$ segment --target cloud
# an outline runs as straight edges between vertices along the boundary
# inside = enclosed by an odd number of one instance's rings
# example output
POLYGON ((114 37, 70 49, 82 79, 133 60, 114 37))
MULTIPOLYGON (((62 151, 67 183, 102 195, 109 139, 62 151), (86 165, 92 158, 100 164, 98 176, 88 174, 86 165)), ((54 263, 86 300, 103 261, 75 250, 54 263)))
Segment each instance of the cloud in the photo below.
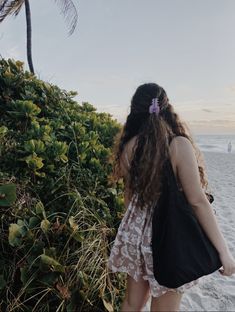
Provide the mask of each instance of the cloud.
POLYGON ((209 122, 213 122, 217 124, 223 124, 227 125, 227 124, 231 125, 235 125, 235 120, 223 119, 216 119, 212 120, 209 122))
POLYGON ((6 53, 5 58, 12 58, 17 60, 22 59, 22 55, 18 46, 13 46, 13 47, 7 50, 6 53))
POLYGON ((209 109, 203 109, 201 110, 209 113, 213 113, 213 111, 209 109))
MULTIPOLYGON (((220 107, 234 105, 235 103, 234 97, 230 97, 232 96, 228 97, 224 97, 207 99, 196 99, 184 101, 179 101, 175 102, 175 103, 178 108, 191 109, 192 107, 195 109, 203 109, 206 107, 220 107)), ((235 85, 234 87, 234 93, 235 91, 235 85)))
POLYGON ((223 119, 208 119, 204 120, 190 120, 188 121, 190 124, 199 126, 200 125, 206 125, 210 124, 210 126, 224 126, 228 127, 230 126, 234 127, 235 125, 235 120, 223 119))
POLYGON ((182 108, 188 108, 200 106, 205 105, 206 101, 205 99, 192 99, 194 100, 180 101, 176 101, 175 104, 177 107, 182 108))

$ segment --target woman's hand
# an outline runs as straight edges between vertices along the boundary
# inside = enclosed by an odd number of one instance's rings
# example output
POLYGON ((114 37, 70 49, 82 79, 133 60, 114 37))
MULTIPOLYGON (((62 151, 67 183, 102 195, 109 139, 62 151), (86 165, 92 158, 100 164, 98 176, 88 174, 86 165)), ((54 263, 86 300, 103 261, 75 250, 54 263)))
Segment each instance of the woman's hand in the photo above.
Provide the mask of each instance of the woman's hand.
POLYGON ((229 251, 227 251, 225 252, 220 254, 220 258, 223 268, 224 269, 219 269, 220 274, 226 276, 230 276, 235 273, 235 261, 233 257, 229 251))

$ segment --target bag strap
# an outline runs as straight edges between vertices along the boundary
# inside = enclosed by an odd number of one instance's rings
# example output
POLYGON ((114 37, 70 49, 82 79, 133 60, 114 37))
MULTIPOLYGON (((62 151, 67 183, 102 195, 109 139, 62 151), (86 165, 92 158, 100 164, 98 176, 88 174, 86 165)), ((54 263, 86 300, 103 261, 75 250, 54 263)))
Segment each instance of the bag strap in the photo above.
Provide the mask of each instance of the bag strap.
MULTIPOLYGON (((166 161, 165 167, 167 179, 168 179, 168 183, 172 183, 176 189, 180 192, 182 192, 179 188, 177 180, 175 175, 174 172, 170 158, 167 158, 166 161)), ((207 197, 209 202, 212 203, 213 203, 214 199, 214 196, 211 194, 207 192, 205 192, 205 193, 207 197)), ((168 140, 169 144, 170 144, 173 138, 177 136, 178 135, 171 135, 173 136, 169 136, 168 140)))
POLYGON ((168 181, 172 183, 177 190, 180 191, 179 188, 177 180, 174 172, 170 158, 168 158, 166 162, 167 173, 168 181))
MULTIPOLYGON (((174 172, 170 158, 169 156, 166 160, 166 173, 168 181, 168 183, 170 183, 175 186, 173 187, 176 189, 180 192, 178 184, 177 179, 174 172)), ((168 144, 170 145, 171 142, 173 138, 174 138, 178 135, 176 135, 175 134, 168 137, 168 144)))

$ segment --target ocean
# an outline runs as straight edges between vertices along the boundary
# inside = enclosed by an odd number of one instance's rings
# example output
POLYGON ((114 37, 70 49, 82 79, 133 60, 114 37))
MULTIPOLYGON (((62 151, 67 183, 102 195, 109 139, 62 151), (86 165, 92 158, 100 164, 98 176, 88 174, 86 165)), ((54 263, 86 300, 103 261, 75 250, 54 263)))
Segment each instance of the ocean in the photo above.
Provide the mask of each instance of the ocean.
POLYGON ((228 145, 230 141, 231 143, 231 153, 235 153, 235 135, 230 134, 232 135, 194 135, 194 138, 196 141, 197 146, 199 147, 201 151, 219 152, 222 153, 229 153, 228 150, 228 145))

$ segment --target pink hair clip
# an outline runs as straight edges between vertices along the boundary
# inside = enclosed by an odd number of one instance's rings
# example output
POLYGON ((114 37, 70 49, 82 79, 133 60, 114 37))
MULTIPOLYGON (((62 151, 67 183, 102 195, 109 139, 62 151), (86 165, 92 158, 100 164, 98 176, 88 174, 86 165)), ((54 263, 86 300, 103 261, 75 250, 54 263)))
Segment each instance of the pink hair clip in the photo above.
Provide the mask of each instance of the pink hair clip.
POLYGON ((158 98, 153 98, 152 101, 152 103, 149 107, 149 113, 156 113, 156 115, 158 115, 160 111, 159 102, 158 103, 158 98))

